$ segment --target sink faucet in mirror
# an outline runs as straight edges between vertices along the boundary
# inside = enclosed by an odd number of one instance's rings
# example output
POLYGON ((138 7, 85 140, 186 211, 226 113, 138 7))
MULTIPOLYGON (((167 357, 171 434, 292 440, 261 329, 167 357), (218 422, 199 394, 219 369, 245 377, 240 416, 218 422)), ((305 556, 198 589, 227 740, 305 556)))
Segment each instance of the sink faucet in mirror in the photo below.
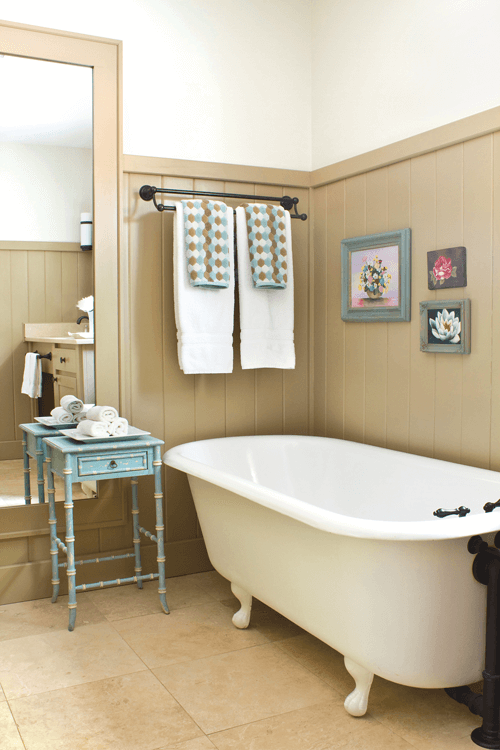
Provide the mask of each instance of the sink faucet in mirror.
MULTIPOLYGON (((88 315, 81 315, 76 321, 77 324, 80 325, 82 321, 86 319, 88 322, 89 318, 88 315)), ((84 328, 85 331, 87 331, 89 326, 85 325, 84 328)))

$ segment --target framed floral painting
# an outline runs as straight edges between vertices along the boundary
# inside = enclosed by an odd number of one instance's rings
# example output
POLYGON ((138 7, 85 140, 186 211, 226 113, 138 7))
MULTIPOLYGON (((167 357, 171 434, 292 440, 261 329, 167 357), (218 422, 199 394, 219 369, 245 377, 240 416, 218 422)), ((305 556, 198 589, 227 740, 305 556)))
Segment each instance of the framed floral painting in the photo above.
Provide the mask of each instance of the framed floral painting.
POLYGON ((467 287, 466 260, 466 247, 455 247, 434 251, 427 252, 428 276, 428 288, 431 290, 447 288, 467 287))
POLYGON ((364 322, 377 321, 386 321, 397 322, 410 320, 410 270, 411 230, 407 228, 401 230, 341 240, 341 268, 342 302, 341 316, 343 320, 364 322))
POLYGON ((438 300, 420 302, 420 351, 431 352, 470 354, 470 298, 460 300, 438 300))

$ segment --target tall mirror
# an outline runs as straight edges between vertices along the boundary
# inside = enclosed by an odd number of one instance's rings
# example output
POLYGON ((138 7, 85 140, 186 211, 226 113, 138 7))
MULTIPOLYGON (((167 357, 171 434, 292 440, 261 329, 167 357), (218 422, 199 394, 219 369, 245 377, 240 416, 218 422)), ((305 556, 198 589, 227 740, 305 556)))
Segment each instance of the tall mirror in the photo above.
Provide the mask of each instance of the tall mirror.
MULTIPOLYGON (((0 508, 25 504, 25 490, 21 423, 49 424, 53 419, 50 414, 64 395, 72 395, 86 403, 95 403, 95 390, 93 318, 94 276, 91 225, 93 217, 93 71, 92 67, 0 54, 0 100, 2 104, 0 123, 0 200, 2 207, 0 230, 0 442, 0 508), (30 380, 29 364, 35 351, 43 372, 41 386, 27 393, 26 380, 30 380)), ((31 459, 31 503, 38 502, 36 461, 31 459)), ((81 497, 92 496, 93 487, 83 487, 81 497)))

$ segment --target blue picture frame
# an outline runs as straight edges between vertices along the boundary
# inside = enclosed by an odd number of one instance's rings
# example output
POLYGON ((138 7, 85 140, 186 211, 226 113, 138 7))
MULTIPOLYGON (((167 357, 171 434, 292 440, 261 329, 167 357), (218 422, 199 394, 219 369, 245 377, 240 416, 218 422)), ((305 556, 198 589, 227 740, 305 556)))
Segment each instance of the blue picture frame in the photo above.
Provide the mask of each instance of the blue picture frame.
POLYGON ((420 348, 422 352, 470 354, 471 350, 471 306, 470 299, 424 301, 419 303, 420 315, 420 348))
POLYGON ((347 322, 405 322, 410 321, 411 285, 411 228, 341 240, 341 319, 347 322))

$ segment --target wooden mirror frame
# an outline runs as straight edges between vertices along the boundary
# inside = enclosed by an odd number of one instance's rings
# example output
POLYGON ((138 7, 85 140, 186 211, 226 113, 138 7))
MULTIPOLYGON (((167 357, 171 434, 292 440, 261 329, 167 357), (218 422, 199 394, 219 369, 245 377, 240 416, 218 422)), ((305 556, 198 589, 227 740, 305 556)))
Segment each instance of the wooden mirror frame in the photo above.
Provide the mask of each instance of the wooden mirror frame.
MULTIPOLYGON (((120 407, 119 346, 119 299, 118 295, 122 151, 122 105, 121 101, 122 45, 120 41, 37 27, 0 20, 0 53, 70 64, 84 65, 93 68, 93 119, 94 261, 96 396, 97 403, 120 407)), ((11 602, 47 596, 44 587, 49 577, 44 574, 47 561, 39 559, 39 552, 32 556, 40 541, 45 551, 47 531, 47 505, 34 504, 29 506, 15 506, 0 510, 0 540, 17 549, 16 545, 29 545, 30 551, 27 559, 24 552, 16 565, 16 554, 0 574, 0 601, 11 602)), ((101 507, 107 504, 101 500, 80 500, 82 518, 88 523, 85 507, 89 508, 93 527, 100 525, 101 507)), ((120 508, 124 501, 119 496, 108 501, 120 508)))

